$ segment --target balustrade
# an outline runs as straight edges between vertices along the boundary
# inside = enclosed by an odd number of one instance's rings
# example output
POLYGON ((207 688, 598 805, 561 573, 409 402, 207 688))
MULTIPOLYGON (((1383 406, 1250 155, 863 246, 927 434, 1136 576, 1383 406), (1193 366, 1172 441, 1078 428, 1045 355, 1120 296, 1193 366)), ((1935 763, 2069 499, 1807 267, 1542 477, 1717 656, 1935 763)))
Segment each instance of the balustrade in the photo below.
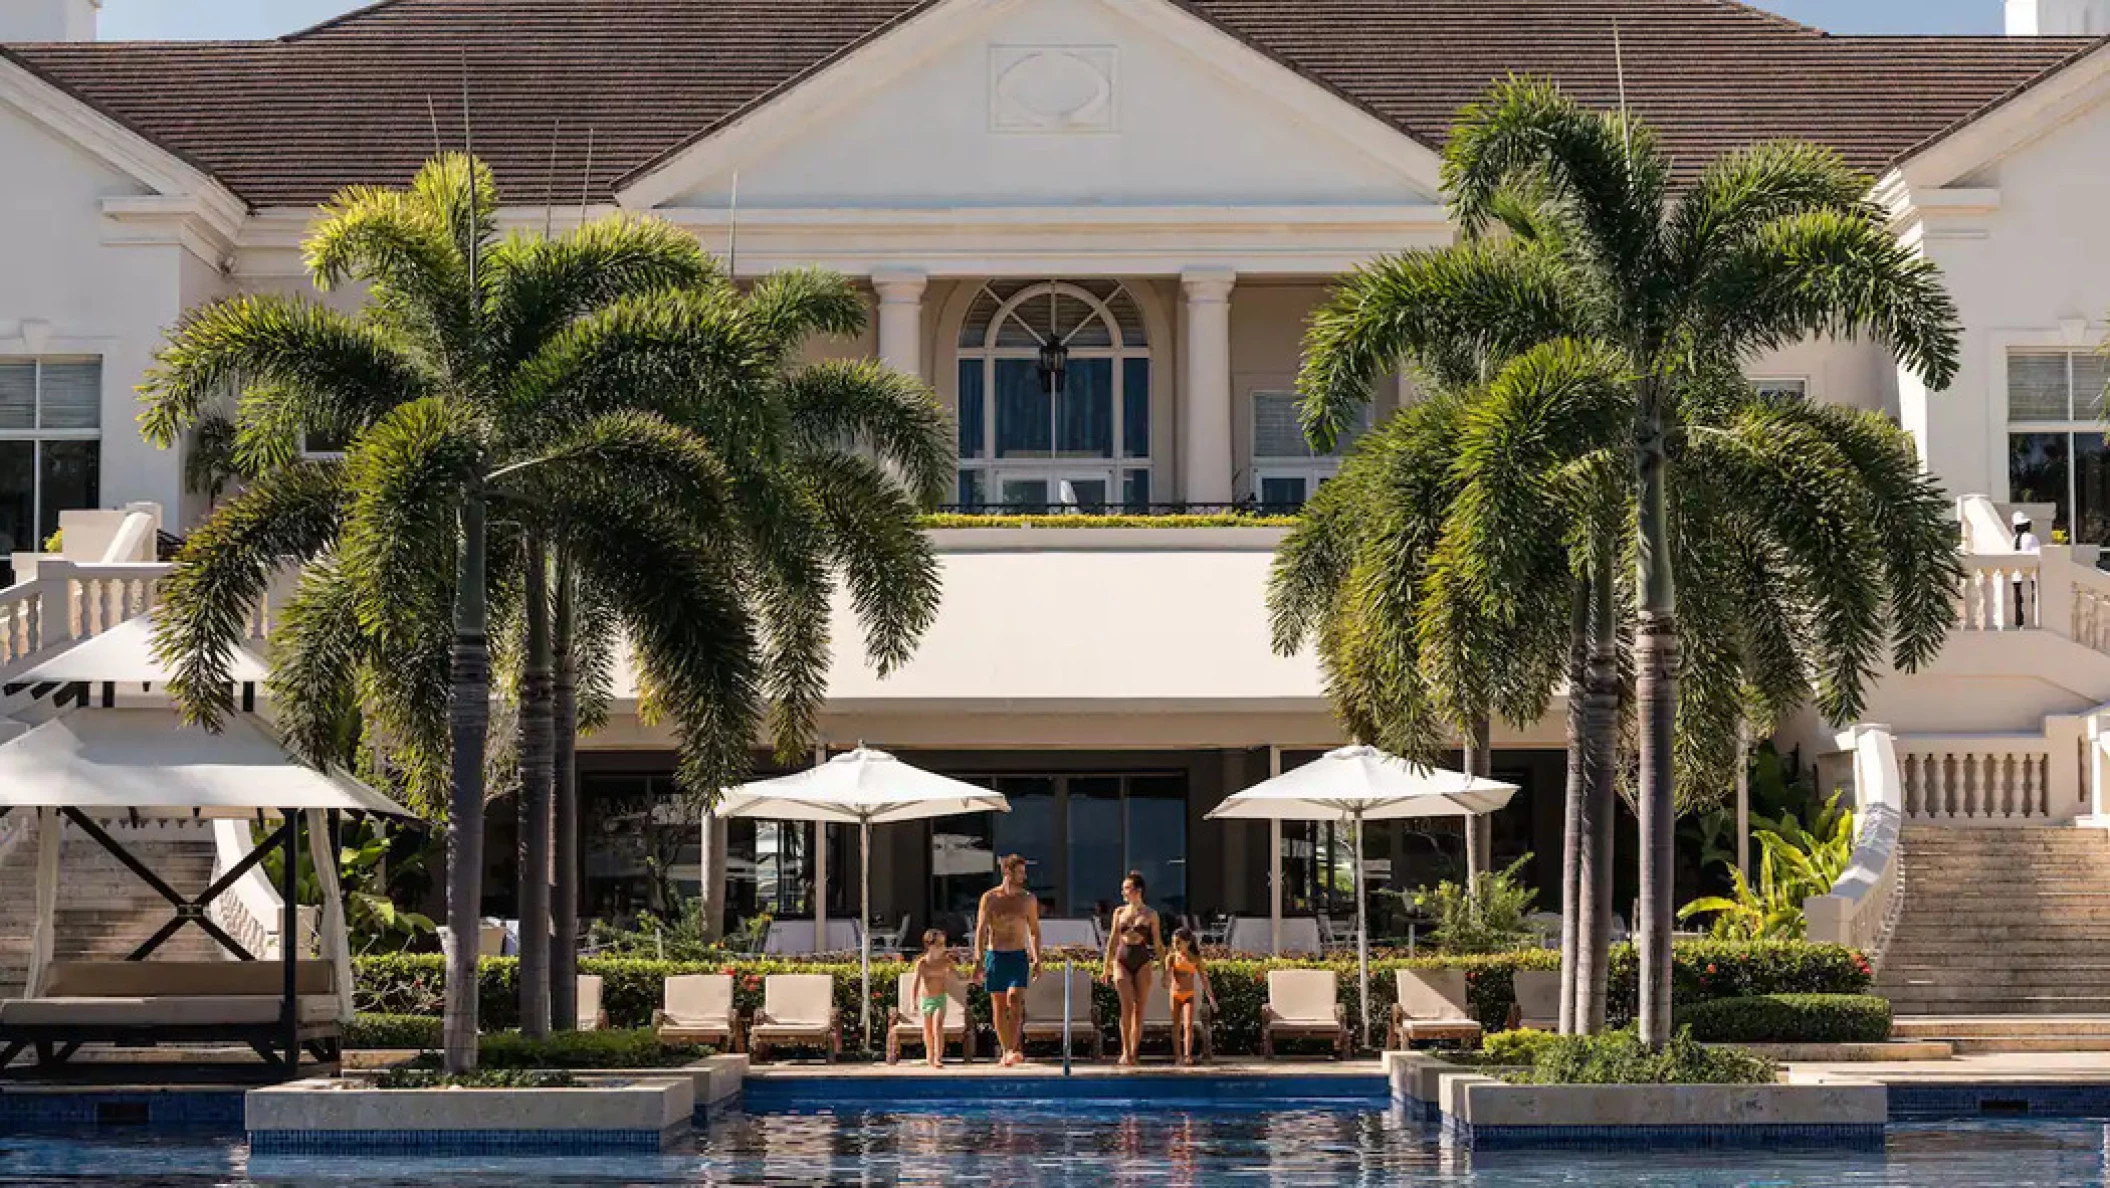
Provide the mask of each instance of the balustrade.
POLYGON ((1969 631, 2007 631, 2035 629, 2042 626, 2042 561, 2037 554, 1990 554, 1964 557, 1965 579, 1960 595, 1959 628, 1969 631))
POLYGON ((2050 744, 2031 739, 1991 742, 1960 741, 1953 744, 1913 739, 1899 742, 1904 811, 1907 818, 1925 820, 2046 820, 2071 815, 2053 802, 2050 744))

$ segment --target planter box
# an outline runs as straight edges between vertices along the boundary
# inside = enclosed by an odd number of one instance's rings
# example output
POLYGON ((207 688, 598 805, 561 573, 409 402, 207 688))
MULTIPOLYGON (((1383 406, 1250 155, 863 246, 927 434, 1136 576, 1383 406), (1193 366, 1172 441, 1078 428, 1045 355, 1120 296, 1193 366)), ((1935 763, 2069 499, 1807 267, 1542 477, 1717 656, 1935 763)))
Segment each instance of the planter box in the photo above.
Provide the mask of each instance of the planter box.
POLYGON ((707 1057, 679 1066, 647 1070, 578 1070, 573 1074, 582 1079, 613 1080, 643 1077, 660 1078, 689 1077, 693 1087, 693 1122, 700 1127, 711 1111, 728 1108, 739 1099, 749 1063, 748 1056, 727 1054, 707 1057))
POLYGON ((382 1090, 351 1081, 319 1078, 248 1092, 245 1101, 245 1123, 253 1154, 424 1153, 429 1154, 658 1152, 685 1136, 691 1128, 696 1081, 683 1069, 667 1076, 632 1073, 567 1089, 452 1089, 382 1090))
POLYGON ((1439 1076, 1444 1129, 1462 1141, 1477 1147, 1516 1146, 1605 1147, 1635 1144, 1714 1146, 1761 1145, 1807 1145, 1881 1148, 1888 1116, 1887 1090, 1880 1083, 1837 1080, 1822 1084, 1718 1085, 1600 1085, 1566 1086, 1513 1085, 1477 1073, 1455 1072, 1439 1076))
POLYGON ((1383 1065, 1393 1101, 1404 1109, 1410 1117, 1428 1121, 1437 1121, 1441 1119, 1442 1081, 1448 1075, 1488 1076, 1505 1070, 1486 1065, 1464 1065, 1452 1061, 1442 1054, 1414 1051, 1389 1051, 1383 1054, 1383 1065))

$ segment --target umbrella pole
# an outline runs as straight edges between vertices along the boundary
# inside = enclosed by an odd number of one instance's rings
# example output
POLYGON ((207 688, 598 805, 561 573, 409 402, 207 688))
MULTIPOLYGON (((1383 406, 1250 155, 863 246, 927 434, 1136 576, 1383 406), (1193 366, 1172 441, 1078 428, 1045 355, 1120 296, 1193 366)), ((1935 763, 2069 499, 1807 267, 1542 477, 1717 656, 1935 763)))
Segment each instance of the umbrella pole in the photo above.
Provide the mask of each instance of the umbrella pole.
POLYGON ((1363 814, 1358 809, 1352 816, 1352 839, 1357 911, 1358 974, 1363 1047, 1367 1048, 1370 1041, 1367 899, 1363 853, 1363 814))
POLYGON ((871 1022, 872 1004, 870 989, 870 939, 869 930, 872 917, 870 906, 870 846, 871 820, 867 817, 860 820, 861 923, 858 930, 861 944, 861 984, 862 1030, 867 1054, 873 1050, 871 1022))

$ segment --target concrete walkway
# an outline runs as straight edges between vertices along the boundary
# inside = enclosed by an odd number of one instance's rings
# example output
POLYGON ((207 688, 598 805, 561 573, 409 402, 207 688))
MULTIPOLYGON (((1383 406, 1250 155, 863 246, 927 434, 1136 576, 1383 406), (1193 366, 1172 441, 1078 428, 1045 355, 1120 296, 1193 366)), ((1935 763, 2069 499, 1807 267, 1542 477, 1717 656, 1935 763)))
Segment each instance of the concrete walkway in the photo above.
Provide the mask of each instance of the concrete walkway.
POLYGON ((1812 1083, 1830 1080, 1875 1081, 1890 1084, 2110 1084, 2110 1052, 2033 1052, 1958 1055, 1945 1060, 1926 1060, 1905 1062, 1797 1063, 1786 1066, 1790 1082, 1812 1083))

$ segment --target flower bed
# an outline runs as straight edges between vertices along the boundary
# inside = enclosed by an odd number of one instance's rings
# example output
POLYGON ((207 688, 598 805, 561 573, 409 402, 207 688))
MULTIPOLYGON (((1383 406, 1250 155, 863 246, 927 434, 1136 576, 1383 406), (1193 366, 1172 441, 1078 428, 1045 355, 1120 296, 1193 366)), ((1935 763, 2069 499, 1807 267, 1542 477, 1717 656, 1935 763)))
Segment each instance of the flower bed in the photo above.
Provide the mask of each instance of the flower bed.
MULTIPOLYGON (((1675 946, 1674 998, 1681 1005, 1758 995, 1810 993, 1858 994, 1869 986, 1868 966, 1858 953, 1841 947, 1797 942, 1745 943, 1706 940, 1675 946)), ((836 979, 836 1002, 844 1020, 846 1047, 861 1046, 856 962, 797 962, 774 959, 692 962, 591 958, 580 961, 581 972, 603 977, 603 1005, 614 1027, 645 1027, 662 998, 664 978, 675 974, 725 972, 735 976, 735 1008, 745 1015, 761 1005, 763 978, 771 973, 832 973, 836 979)), ((1483 1025, 1495 1030, 1505 1025, 1513 999, 1513 975, 1517 969, 1557 969, 1559 954, 1543 949, 1493 955, 1408 958, 1398 951, 1375 954, 1371 963, 1372 1033, 1381 1032, 1394 1001, 1394 969, 1455 967, 1467 970, 1472 1007, 1483 1025)), ((1354 960, 1297 961, 1211 955, 1208 968, 1220 1005, 1213 1034, 1217 1052, 1230 1056, 1256 1052, 1267 970, 1275 968, 1328 968, 1340 973, 1341 1000, 1358 1026, 1354 960)), ((437 1016, 443 1002, 443 963, 438 955, 401 955, 356 959, 358 1009, 383 1015, 437 1016)), ((517 1027, 517 960, 491 957, 480 963, 481 1024, 490 1031, 517 1027)), ((1612 1023, 1628 1022, 1636 996, 1636 964, 1631 946, 1613 949, 1611 975, 1612 1023)), ((872 967, 873 1023, 883 1025, 904 962, 876 959, 872 967)), ((1104 1019, 1114 1019, 1118 1002, 1111 988, 1095 984, 1095 998, 1104 1019)), ((977 988, 969 993, 970 1016, 985 1026, 989 1018, 987 996, 977 988)), ((1079 968, 1098 972, 1097 954, 1072 955, 1079 968)), ((1055 953, 1049 963, 1058 966, 1065 954, 1055 953)))

